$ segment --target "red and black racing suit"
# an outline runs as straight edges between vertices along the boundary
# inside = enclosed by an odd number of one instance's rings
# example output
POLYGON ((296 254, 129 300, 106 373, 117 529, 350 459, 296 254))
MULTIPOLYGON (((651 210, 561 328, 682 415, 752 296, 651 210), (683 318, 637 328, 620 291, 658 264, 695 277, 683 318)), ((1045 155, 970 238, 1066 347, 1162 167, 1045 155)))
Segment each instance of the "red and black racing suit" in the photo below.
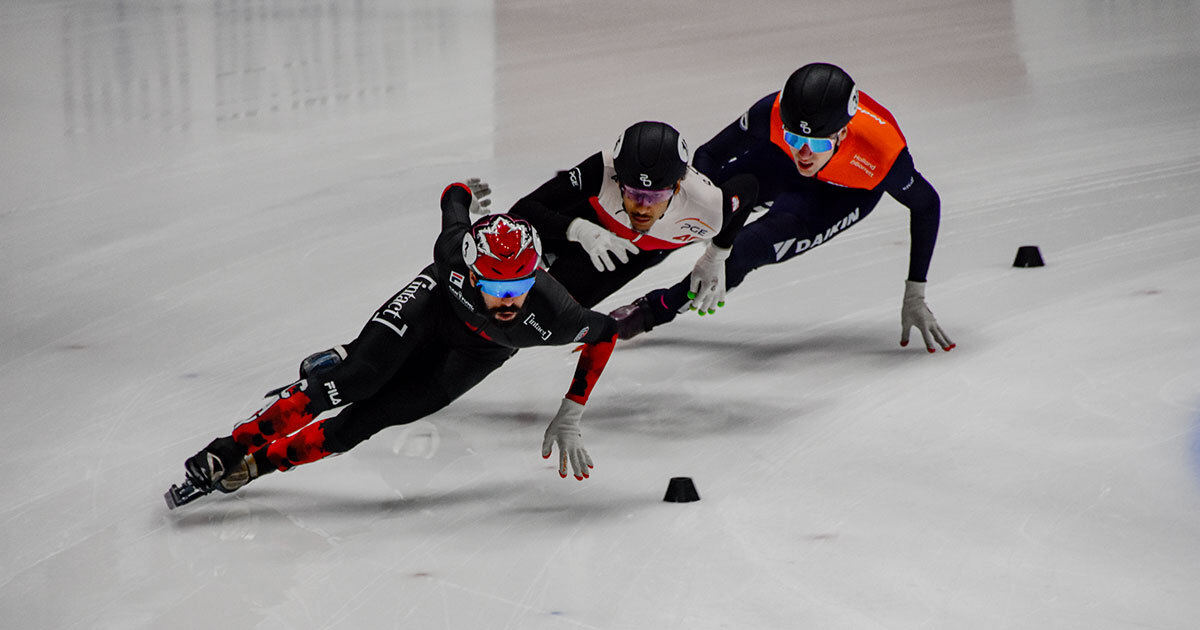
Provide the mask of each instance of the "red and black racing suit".
POLYGON ((233 431, 234 440, 243 448, 254 453, 259 470, 285 469, 349 450, 386 427, 410 423, 438 411, 475 386, 523 347, 587 343, 567 397, 584 403, 612 351, 616 327, 611 317, 580 306, 552 276, 540 269, 518 317, 509 323, 497 322, 487 315, 478 290, 471 285, 469 269, 462 257, 462 237, 471 224, 468 210, 470 191, 458 183, 447 188, 442 197, 442 231, 436 242, 433 263, 373 314, 356 339, 345 345, 346 358, 328 371, 290 385, 273 402, 233 431), (343 407, 335 416, 313 423, 317 414, 336 407, 343 407))

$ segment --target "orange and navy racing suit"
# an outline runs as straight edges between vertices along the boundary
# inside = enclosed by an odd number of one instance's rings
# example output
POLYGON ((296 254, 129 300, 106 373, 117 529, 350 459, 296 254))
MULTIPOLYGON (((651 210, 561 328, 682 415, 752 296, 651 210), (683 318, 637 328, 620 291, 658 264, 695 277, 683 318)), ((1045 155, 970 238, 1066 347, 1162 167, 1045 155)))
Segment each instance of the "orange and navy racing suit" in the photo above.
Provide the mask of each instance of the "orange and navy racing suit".
MULTIPOLYGON (((831 160, 813 177, 801 176, 784 141, 777 92, 761 98, 748 111, 696 151, 693 165, 718 185, 742 173, 752 174, 757 178, 759 207, 767 207, 766 214, 749 223, 738 233, 726 265, 726 289, 738 286, 749 272, 759 267, 789 260, 827 242, 865 219, 886 192, 909 209, 911 237, 908 280, 925 282, 940 224, 940 198, 930 183, 916 170, 904 136, 890 112, 861 91, 858 111, 848 124, 847 135, 837 146, 831 160)), ((688 303, 689 277, 671 287, 646 294, 656 324, 668 322, 688 303)))

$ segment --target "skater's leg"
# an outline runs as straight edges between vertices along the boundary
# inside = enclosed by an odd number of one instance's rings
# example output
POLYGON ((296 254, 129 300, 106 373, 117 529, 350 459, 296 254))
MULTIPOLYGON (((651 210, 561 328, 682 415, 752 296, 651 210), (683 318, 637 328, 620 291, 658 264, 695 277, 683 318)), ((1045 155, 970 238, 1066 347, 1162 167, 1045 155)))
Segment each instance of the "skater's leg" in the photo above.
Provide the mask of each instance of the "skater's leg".
POLYGON ((300 380, 284 388, 259 411, 235 428, 232 433, 233 440, 247 452, 251 452, 261 448, 273 440, 295 432, 311 422, 319 412, 307 390, 307 381, 300 380))
POLYGON ((410 423, 440 410, 480 382, 513 354, 513 350, 488 343, 479 347, 427 348, 399 370, 388 385, 373 397, 352 404, 335 416, 307 426, 297 433, 274 441, 254 456, 260 468, 285 470, 335 454, 348 451, 385 428, 410 423))

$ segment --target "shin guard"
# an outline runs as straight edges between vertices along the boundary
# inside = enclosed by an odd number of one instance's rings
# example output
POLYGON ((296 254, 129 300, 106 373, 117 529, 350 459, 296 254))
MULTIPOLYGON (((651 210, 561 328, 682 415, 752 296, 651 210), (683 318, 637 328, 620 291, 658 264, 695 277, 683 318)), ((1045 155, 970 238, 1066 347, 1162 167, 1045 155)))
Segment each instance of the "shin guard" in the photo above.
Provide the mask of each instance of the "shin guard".
POLYGON ((273 468, 284 471, 296 466, 321 459, 332 454, 325 448, 324 421, 306 426, 295 434, 272 441, 266 448, 266 457, 273 468))
POLYGON ((312 399, 304 389, 306 381, 298 381, 280 390, 275 398, 250 418, 235 428, 232 434, 236 442, 252 452, 258 450, 272 441, 295 432, 311 422, 320 411, 316 409, 312 399))

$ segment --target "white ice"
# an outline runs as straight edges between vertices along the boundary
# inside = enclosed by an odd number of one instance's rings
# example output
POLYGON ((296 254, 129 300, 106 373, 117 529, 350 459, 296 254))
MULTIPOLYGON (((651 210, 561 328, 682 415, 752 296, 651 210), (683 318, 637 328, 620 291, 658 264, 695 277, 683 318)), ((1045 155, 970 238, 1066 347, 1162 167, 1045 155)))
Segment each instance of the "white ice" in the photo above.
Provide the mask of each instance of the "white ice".
MULTIPOLYGON (((1200 89, 1200 5, 1189 0, 745 2, 269 0, 7 0, 0 4, 0 604, 3 628, 456 628, 1191 629, 1200 617, 1200 89), (899 348, 899 310, 908 255, 907 211, 888 197, 861 225, 795 261, 754 272, 716 317, 688 317, 618 348, 589 405, 583 431, 597 466, 590 481, 563 480, 538 454, 543 429, 570 380, 575 358, 566 347, 525 351, 461 400, 426 421, 386 430, 353 451, 168 513, 162 497, 189 455, 256 409, 265 390, 289 382, 302 356, 351 339, 372 311, 430 260, 440 190, 456 178, 486 177, 503 209, 554 173, 611 144, 623 126, 642 119, 669 120, 697 147, 805 62, 836 61, 900 119, 919 168, 941 193, 944 219, 928 285, 929 304, 958 347, 949 353, 899 348), (703 500, 686 505, 661 502, 669 477, 692 476, 703 500), (1048 266, 1016 270, 1011 263, 1019 245, 1039 245, 1048 266)), ((683 275, 697 253, 683 250, 601 306, 610 308, 683 275)))

